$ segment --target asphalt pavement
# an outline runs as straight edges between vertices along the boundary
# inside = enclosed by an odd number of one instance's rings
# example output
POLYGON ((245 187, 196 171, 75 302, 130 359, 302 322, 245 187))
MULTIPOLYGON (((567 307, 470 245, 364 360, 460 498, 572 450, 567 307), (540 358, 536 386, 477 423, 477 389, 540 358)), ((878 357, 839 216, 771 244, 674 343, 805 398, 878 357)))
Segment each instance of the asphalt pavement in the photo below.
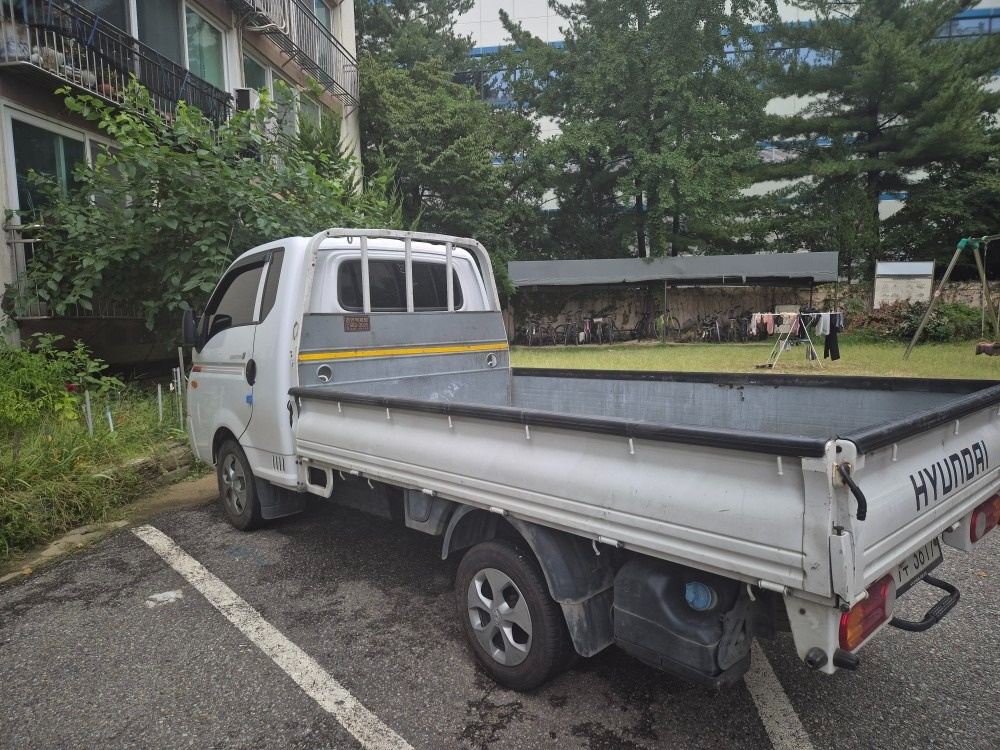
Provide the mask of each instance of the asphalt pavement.
MULTIPOLYGON (((529 695, 498 688, 475 667, 460 632, 452 588, 458 559, 440 560, 440 540, 355 510, 318 502, 309 512, 247 534, 231 529, 215 503, 167 511, 142 522, 163 533, 214 579, 284 639, 268 653, 255 639, 260 624, 241 627, 231 605, 217 607, 144 540, 127 528, 49 568, 0 587, 0 748, 358 748, 365 733, 338 721, 339 692, 325 709, 315 695, 326 684, 347 692, 375 721, 413 748, 587 748, 597 750, 672 748, 994 748, 1000 732, 1000 656, 998 652, 1000 531, 993 533, 969 555, 945 547, 945 559, 936 574, 962 589, 962 601, 941 624, 921 635, 886 629, 862 651, 862 669, 828 676, 808 671, 795 656, 789 635, 761 643, 767 675, 722 691, 705 690, 650 669, 613 648, 588 659, 529 695), (295 681, 282 660, 291 648, 330 680, 295 681)), ((903 615, 919 616, 935 597, 919 586, 902 600, 903 615)))

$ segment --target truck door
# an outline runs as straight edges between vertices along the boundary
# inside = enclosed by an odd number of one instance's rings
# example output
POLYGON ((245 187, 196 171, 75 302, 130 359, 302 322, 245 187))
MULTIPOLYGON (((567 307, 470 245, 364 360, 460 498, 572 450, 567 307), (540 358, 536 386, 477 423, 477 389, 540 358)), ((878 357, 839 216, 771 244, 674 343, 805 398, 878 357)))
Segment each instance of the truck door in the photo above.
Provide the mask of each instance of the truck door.
POLYGON ((200 321, 205 342, 200 352, 195 355, 190 387, 197 390, 197 398, 192 399, 190 417, 199 455, 207 459, 211 456, 212 442, 217 428, 227 428, 239 439, 248 427, 253 411, 253 388, 257 375, 257 364, 253 358, 254 342, 261 299, 263 273, 268 257, 266 253, 246 259, 229 270, 216 288, 200 321))

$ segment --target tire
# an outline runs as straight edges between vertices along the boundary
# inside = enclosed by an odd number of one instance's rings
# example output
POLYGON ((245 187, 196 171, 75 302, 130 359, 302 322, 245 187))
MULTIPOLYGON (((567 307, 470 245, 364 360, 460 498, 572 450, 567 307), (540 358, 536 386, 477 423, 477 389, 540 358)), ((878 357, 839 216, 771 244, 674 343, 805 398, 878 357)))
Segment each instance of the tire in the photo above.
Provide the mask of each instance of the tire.
POLYGON ((531 553, 509 541, 496 539, 475 546, 463 558, 457 573, 456 596, 459 617, 470 649, 477 662, 497 682, 516 691, 531 691, 571 664, 574 651, 560 607, 550 596, 541 569, 531 553))
POLYGON ((246 531, 259 527, 262 521, 260 505, 255 479, 244 452, 236 440, 228 439, 222 445, 218 454, 216 466, 219 491, 225 513, 229 521, 235 528, 246 531))

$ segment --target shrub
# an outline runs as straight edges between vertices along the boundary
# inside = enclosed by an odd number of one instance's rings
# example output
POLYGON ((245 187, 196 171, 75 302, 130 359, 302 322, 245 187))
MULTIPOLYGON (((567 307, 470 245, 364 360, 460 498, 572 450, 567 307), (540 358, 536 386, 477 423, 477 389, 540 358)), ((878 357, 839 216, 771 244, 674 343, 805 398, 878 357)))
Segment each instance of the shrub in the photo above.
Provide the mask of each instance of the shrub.
POLYGON ((82 342, 77 341, 71 350, 56 349, 56 345, 63 337, 57 335, 35 334, 33 350, 14 348, 0 343, 0 435, 8 434, 27 425, 53 418, 60 420, 72 420, 78 418, 81 389, 87 389, 102 394, 113 388, 120 388, 124 385, 118 379, 102 375, 105 367, 104 361, 92 357, 82 342))
POLYGON ((103 521, 118 514, 118 508, 139 498, 149 490, 160 457, 177 444, 181 434, 174 421, 159 422, 156 397, 127 387, 103 393, 92 391, 94 411, 99 414, 109 407, 114 415, 114 431, 101 419, 95 420, 94 435, 90 435, 82 420, 45 419, 20 426, 16 440, 0 440, 0 560, 83 524, 103 521), (153 465, 135 463, 136 457, 152 457, 153 465))
MULTIPOLYGON (((927 304, 899 301, 880 308, 862 312, 849 316, 847 332, 854 334, 856 340, 877 342, 882 341, 909 341, 914 336, 927 309, 927 304)), ((980 335, 981 313, 979 309, 959 303, 943 303, 936 305, 925 327, 922 338, 927 341, 940 342, 977 339, 980 335)))

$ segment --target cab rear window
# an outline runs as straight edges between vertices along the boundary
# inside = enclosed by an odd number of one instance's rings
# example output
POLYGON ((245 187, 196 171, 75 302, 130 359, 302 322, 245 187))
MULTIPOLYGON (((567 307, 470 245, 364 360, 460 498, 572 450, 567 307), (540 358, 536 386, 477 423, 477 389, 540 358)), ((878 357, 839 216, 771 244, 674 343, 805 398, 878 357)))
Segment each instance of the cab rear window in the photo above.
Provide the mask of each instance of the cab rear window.
MULTIPOLYGON (((405 263, 401 261, 369 259, 369 271, 372 312, 402 312, 407 311, 405 263)), ((414 305, 415 311, 447 311, 447 292, 446 269, 444 264, 412 261, 414 305)), ((360 260, 347 260, 340 264, 338 270, 338 295, 340 306, 347 311, 363 311, 362 273, 360 260)), ((453 271, 454 306, 457 311, 463 304, 463 297, 457 274, 453 271)))

